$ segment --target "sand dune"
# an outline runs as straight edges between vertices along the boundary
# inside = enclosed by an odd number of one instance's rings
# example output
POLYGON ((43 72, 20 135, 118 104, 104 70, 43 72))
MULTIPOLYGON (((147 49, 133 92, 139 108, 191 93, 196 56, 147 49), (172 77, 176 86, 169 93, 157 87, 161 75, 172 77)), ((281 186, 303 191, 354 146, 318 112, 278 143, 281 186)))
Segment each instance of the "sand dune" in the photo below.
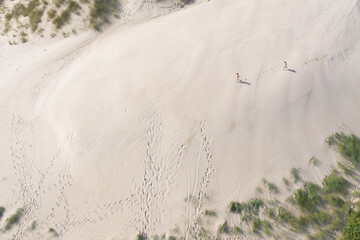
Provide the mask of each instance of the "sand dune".
POLYGON ((59 239, 133 239, 139 231, 150 235, 168 233, 175 228, 188 239, 199 230, 197 219, 206 208, 217 209, 220 218, 211 224, 215 232, 217 224, 226 216, 226 205, 233 200, 245 200, 255 195, 255 188, 264 178, 279 184, 292 167, 300 167, 303 178, 319 182, 338 158, 326 146, 324 139, 337 130, 360 133, 360 86, 359 1, 319 0, 270 1, 260 0, 211 0, 187 7, 180 11, 134 25, 114 24, 101 34, 88 33, 43 45, 0 46, 0 109, 1 115, 0 128, 1 204, 7 209, 4 218, 20 207, 24 207, 26 213, 18 227, 0 235, 0 239, 47 239, 52 235, 47 231, 52 226, 59 234, 59 239), (309 159, 314 156, 322 160, 320 168, 309 168, 309 159), (33 231, 27 230, 34 220, 39 226, 33 231), (288 62, 289 71, 282 71, 284 59, 288 62), (242 82, 236 82, 237 71, 242 82))

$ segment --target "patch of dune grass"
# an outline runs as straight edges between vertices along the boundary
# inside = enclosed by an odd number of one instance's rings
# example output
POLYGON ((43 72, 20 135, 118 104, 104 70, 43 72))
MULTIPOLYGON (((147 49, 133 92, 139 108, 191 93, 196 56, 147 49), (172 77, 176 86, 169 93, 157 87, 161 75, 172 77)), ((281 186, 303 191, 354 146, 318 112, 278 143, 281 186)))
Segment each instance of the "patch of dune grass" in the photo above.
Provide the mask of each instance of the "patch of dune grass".
POLYGON ((116 16, 117 13, 119 9, 119 3, 115 0, 94 0, 92 6, 90 10, 90 23, 93 28, 98 31, 100 31, 103 26, 104 25, 109 23, 110 21, 110 17, 112 16, 116 16))
POLYGON ((49 228, 48 232, 52 234, 54 237, 58 237, 59 235, 55 229, 53 228, 49 228))
POLYGON ((227 234, 229 233, 229 229, 228 222, 226 221, 218 227, 218 233, 223 234, 227 234))
POLYGON ((338 176, 334 173, 331 173, 331 174, 325 177, 322 182, 324 192, 331 193, 338 193, 347 194, 349 185, 349 182, 342 177, 343 176, 338 176))
POLYGON ((4 229, 6 231, 11 229, 13 225, 18 224, 22 216, 23 216, 24 210, 23 208, 19 208, 15 213, 16 214, 11 215, 10 217, 6 219, 6 223, 4 229))
POLYGON ((204 213, 206 216, 216 216, 216 212, 213 210, 208 210, 206 209, 204 213))
POLYGON ((5 208, 1 206, 0 209, 0 220, 2 218, 5 211, 5 208))
POLYGON ((256 199, 251 199, 248 203, 249 208, 252 213, 256 215, 258 214, 260 208, 264 207, 264 203, 261 199, 255 198, 256 199))
POLYGON ((267 185, 267 187, 270 193, 274 194, 278 194, 279 193, 279 189, 278 188, 275 184, 271 183, 268 182, 267 185))
POLYGON ((229 205, 229 211, 233 213, 243 213, 241 212, 245 209, 247 209, 247 205, 244 203, 235 202, 231 202, 229 205))
POLYGON ((254 218, 252 221, 252 232, 257 233, 257 235, 262 228, 262 223, 260 219, 258 218, 254 218))
POLYGON ((295 183, 297 183, 300 179, 299 173, 298 169, 294 168, 292 168, 291 171, 291 175, 294 182, 295 183))
POLYGON ((62 11, 60 15, 55 17, 52 21, 56 28, 56 29, 60 29, 70 21, 72 12, 73 13, 78 13, 79 9, 81 9, 81 6, 77 3, 73 1, 70 1, 66 9, 62 11))
POLYGON ((49 20, 53 19, 56 15, 56 10, 55 9, 51 9, 47 11, 47 16, 49 20))

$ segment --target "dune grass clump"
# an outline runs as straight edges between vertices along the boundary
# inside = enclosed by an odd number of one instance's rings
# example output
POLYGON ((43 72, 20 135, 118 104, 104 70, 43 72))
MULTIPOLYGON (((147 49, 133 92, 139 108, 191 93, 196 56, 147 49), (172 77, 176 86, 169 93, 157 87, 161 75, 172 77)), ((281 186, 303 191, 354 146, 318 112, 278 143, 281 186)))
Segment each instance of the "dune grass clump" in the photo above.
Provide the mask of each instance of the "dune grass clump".
POLYGON ((30 231, 34 231, 35 230, 37 226, 37 222, 35 221, 33 221, 29 229, 30 231))
POLYGON ((291 171, 291 175, 294 182, 295 183, 297 183, 300 179, 299 173, 298 169, 294 168, 292 168, 291 171))
POLYGON ((226 221, 218 227, 218 233, 223 234, 227 234, 229 233, 229 229, 228 222, 226 221))
POLYGON ((147 239, 145 234, 143 233, 139 233, 138 235, 137 233, 136 239, 139 240, 146 240, 147 239))
POLYGON ((251 213, 255 214, 256 216, 258 213, 260 208, 264 207, 264 203, 261 199, 255 198, 256 199, 251 199, 248 203, 249 208, 251 213))
POLYGON ((320 195, 318 194, 321 189, 320 186, 317 185, 313 183, 306 183, 304 189, 297 189, 295 192, 295 203, 301 207, 301 209, 309 211, 313 211, 316 209, 316 205, 320 203, 321 199, 320 195))
POLYGON ((51 9, 47 11, 47 16, 48 20, 49 20, 53 19, 56 15, 56 11, 57 12, 55 9, 51 9))
POLYGON ((90 10, 90 23, 93 28, 98 31, 100 31, 103 26, 104 25, 109 23, 110 21, 110 17, 112 16, 116 16, 118 11, 119 11, 119 3, 115 0, 94 0, 92 6, 90 10))
POLYGON ((0 209, 0 220, 2 218, 5 211, 5 208, 1 206, 0 209))
POLYGON ((360 139, 356 136, 354 134, 346 135, 345 133, 341 132, 339 133, 335 133, 335 134, 331 136, 326 140, 329 146, 333 146, 332 145, 336 146, 341 155, 346 158, 352 163, 356 165, 360 164, 360 139))
POLYGON ((323 180, 322 185, 323 183, 323 191, 327 193, 336 193, 347 194, 350 183, 341 176, 338 176, 334 173, 329 174, 331 175, 326 176, 323 180))
POLYGON ((243 234, 243 230, 239 227, 238 226, 234 226, 231 232, 232 232, 232 234, 238 235, 243 234))
POLYGON ((4 229, 6 231, 11 229, 13 225, 18 224, 22 216, 23 216, 24 210, 23 208, 19 208, 13 215, 6 219, 6 223, 4 229))
POLYGON ((54 237, 58 237, 59 235, 55 229, 53 228, 49 228, 48 232, 52 234, 54 237))
POLYGON ((260 219, 258 218, 254 218, 252 221, 252 232, 256 233, 257 235, 259 232, 262 228, 262 223, 260 219))
POLYGON ((204 215, 209 216, 216 216, 216 212, 213 210, 208 210, 206 209, 204 213, 204 215))
POLYGON ((229 211, 233 213, 238 213, 238 214, 242 213, 243 210, 247 209, 247 207, 246 203, 232 202, 229 205, 229 211))
POLYGON ((268 182, 267 185, 267 187, 270 193, 274 194, 278 194, 279 193, 279 189, 278 188, 275 184, 271 183, 268 182))
POLYGON ((271 236, 271 233, 272 227, 270 222, 265 220, 266 221, 261 222, 263 223, 263 230, 265 234, 269 236, 270 234, 271 236))
POLYGON ((73 1, 68 2, 68 5, 65 11, 64 9, 60 15, 55 17, 52 22, 58 30, 60 29, 70 21, 72 12, 73 13, 75 13, 79 14, 79 12, 78 12, 81 8, 81 6, 77 3, 73 1))

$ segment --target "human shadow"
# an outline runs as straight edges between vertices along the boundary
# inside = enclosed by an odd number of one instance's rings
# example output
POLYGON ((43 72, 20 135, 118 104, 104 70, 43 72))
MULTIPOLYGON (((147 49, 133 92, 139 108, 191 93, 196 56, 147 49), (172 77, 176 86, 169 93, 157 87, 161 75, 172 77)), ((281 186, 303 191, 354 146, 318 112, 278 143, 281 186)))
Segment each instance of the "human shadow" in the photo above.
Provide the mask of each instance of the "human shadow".
POLYGON ((288 71, 295 73, 296 73, 296 70, 292 69, 288 69, 288 71))
POLYGON ((249 85, 251 85, 251 83, 245 81, 239 80, 238 83, 249 85))

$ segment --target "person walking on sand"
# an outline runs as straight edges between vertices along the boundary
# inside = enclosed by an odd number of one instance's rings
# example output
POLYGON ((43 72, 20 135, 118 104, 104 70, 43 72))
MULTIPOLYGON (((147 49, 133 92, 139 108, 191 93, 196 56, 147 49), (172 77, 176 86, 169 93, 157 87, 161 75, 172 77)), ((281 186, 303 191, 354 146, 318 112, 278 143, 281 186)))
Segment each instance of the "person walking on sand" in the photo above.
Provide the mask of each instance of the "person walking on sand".
POLYGON ((283 70, 285 70, 283 71, 288 70, 287 63, 285 60, 284 63, 285 64, 283 70))
POLYGON ((237 82, 238 82, 242 81, 240 79, 239 73, 236 74, 237 78, 237 82))

